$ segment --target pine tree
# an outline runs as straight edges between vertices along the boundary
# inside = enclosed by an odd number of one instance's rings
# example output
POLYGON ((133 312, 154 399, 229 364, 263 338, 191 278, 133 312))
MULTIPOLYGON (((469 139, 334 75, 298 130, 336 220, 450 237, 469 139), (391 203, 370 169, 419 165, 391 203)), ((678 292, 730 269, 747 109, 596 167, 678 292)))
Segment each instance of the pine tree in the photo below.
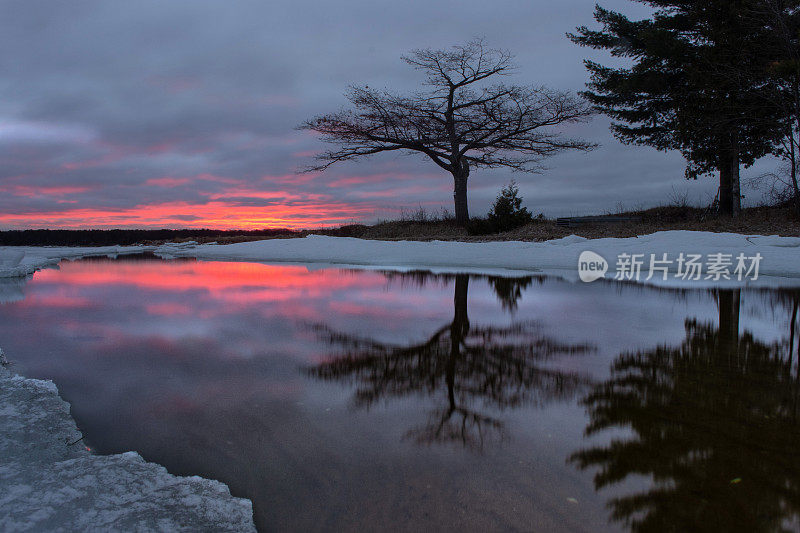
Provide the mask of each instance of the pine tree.
POLYGON ((599 32, 582 27, 568 37, 580 45, 610 51, 613 56, 631 59, 632 66, 615 68, 588 61, 584 62, 592 77, 585 96, 602 112, 614 119, 612 129, 616 137, 624 143, 652 146, 660 150, 679 149, 687 161, 686 177, 692 179, 718 170, 720 179, 720 212, 736 216, 740 208, 739 167, 752 165, 757 159, 772 152, 783 133, 779 109, 768 103, 774 98, 775 86, 768 81, 768 58, 759 52, 767 33, 763 26, 752 23, 750 12, 761 0, 719 0, 673 1, 633 0, 655 8, 652 18, 634 21, 619 13, 596 7, 595 18, 604 27, 599 32))
POLYGON ((522 199, 519 195, 519 189, 515 182, 511 181, 507 186, 503 188, 497 197, 488 216, 490 222, 494 227, 495 231, 507 231, 531 222, 532 216, 528 209, 522 206, 522 199))

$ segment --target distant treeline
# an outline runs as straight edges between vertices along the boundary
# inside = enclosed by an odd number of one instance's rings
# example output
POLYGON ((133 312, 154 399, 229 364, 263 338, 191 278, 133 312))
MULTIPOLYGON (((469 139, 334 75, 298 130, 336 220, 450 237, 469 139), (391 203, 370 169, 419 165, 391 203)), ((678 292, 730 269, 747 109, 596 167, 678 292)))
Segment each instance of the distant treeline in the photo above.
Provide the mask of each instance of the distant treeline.
POLYGON ((0 245, 5 246, 94 246, 131 245, 146 242, 181 240, 192 239, 206 242, 216 239, 229 239, 234 237, 265 238, 294 235, 298 232, 288 229, 238 230, 184 229, 173 230, 169 229, 148 230, 142 229, 84 230, 61 230, 36 229, 32 230, 18 230, 0 231, 0 245))

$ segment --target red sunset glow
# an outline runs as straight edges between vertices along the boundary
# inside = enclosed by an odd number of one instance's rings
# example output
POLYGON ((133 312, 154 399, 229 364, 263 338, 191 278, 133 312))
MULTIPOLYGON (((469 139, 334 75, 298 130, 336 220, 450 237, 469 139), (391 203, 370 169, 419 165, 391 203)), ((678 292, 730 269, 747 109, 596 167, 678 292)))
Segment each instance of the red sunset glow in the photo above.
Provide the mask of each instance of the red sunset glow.
POLYGON ((60 270, 44 270, 36 274, 37 280, 42 281, 60 280, 75 286, 113 284, 132 285, 142 289, 157 289, 178 292, 193 290, 201 290, 226 299, 238 291, 254 294, 260 291, 271 291, 271 297, 276 297, 283 293, 298 298, 350 287, 364 287, 367 279, 373 288, 385 285, 385 280, 380 275, 355 277, 343 276, 334 270, 321 270, 310 274, 306 267, 286 265, 271 265, 255 263, 189 261, 165 270, 160 262, 124 263, 116 265, 114 269, 108 269, 103 263, 81 262, 62 262, 60 270))
POLYGON ((380 216, 396 216, 406 203, 396 204, 399 198, 419 198, 410 206, 425 206, 435 211, 448 196, 448 183, 444 176, 433 174, 410 175, 380 173, 342 177, 311 174, 264 176, 252 182, 205 173, 191 176, 166 176, 149 178, 140 183, 124 186, 113 183, 82 185, 53 184, 37 185, 26 184, 22 176, 11 183, 0 185, 0 196, 13 203, 13 207, 0 211, 0 229, 51 228, 75 229, 94 228, 201 228, 250 230, 268 228, 308 229, 374 220, 380 216), (113 198, 119 206, 91 206, 99 197, 105 205, 105 197, 113 198))
POLYGON ((386 291, 387 281, 383 274, 362 272, 356 275, 332 269, 309 271, 305 266, 275 265, 239 262, 214 262, 192 261, 166 264, 162 262, 118 262, 111 269, 106 262, 83 261, 61 262, 60 270, 43 270, 35 274, 36 286, 53 288, 32 293, 19 305, 24 308, 50 307, 56 309, 77 309, 94 307, 97 303, 89 297, 92 291, 105 287, 131 287, 140 295, 159 293, 171 295, 169 300, 148 301, 146 296, 142 297, 142 310, 148 315, 159 317, 198 317, 204 319, 257 307, 263 312, 290 315, 295 319, 320 321, 329 311, 341 316, 378 317, 390 321, 403 317, 419 316, 418 308, 440 302, 439 291, 424 293, 405 291, 401 302, 397 300, 397 293, 386 291), (182 301, 182 297, 195 298, 195 302, 207 302, 213 305, 199 308, 182 301), (326 300, 324 308, 309 304, 326 300))
POLYGON ((0 226, 12 228, 34 227, 65 228, 104 228, 147 227, 156 228, 167 227, 233 229, 255 229, 275 227, 308 228, 340 224, 370 216, 376 209, 369 207, 360 207, 337 203, 314 203, 292 206, 249 207, 222 201, 213 201, 206 204, 193 204, 181 202, 138 206, 134 208, 112 210, 91 208, 78 208, 55 212, 30 212, 15 214, 0 214, 0 226))

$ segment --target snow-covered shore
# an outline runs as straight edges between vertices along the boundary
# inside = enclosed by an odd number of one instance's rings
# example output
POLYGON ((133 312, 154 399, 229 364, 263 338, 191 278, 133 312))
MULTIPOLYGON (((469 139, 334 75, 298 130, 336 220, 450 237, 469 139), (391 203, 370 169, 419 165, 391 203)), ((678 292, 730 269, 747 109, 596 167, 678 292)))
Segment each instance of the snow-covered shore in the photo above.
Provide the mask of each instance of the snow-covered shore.
POLYGON ((198 477, 179 477, 171 475, 161 466, 146 462, 134 452, 108 456, 92 455, 79 440, 81 436, 70 414, 68 404, 60 398, 53 382, 22 378, 0 367, 0 509, 0 531, 255 531, 251 501, 232 497, 226 485, 198 477))
POLYGON ((57 266, 61 260, 97 256, 115 256, 156 250, 156 246, 107 246, 105 247, 0 247, 0 278, 24 277, 40 269, 57 266))
MULTIPOLYGON (((673 260, 681 254, 729 254, 734 258, 741 253, 749 257, 761 254, 758 282, 748 279, 740 282, 736 280, 678 280, 660 281, 657 277, 647 281, 643 275, 639 281, 657 284, 685 285, 692 287, 735 285, 782 286, 800 286, 800 237, 750 236, 740 234, 682 231, 670 231, 632 238, 588 239, 574 235, 560 239, 542 242, 379 241, 314 235, 301 239, 276 239, 227 245, 161 246, 155 252, 163 257, 193 257, 206 260, 267 262, 283 262, 325 265, 341 265, 398 270, 425 269, 447 272, 494 272, 501 271, 548 274, 572 280, 578 280, 578 261, 582 251, 593 251, 607 260, 609 269, 606 278, 614 278, 617 258, 622 254, 641 254, 648 258, 653 253, 659 258, 666 254, 673 260)), ((678 265, 672 264, 668 270, 674 274, 678 265)))
MULTIPOLYGON (((181 243, 152 247, 141 246, 89 248, 0 248, 0 277, 25 276, 40 268, 56 265, 60 260, 92 255, 119 255, 149 251, 164 257, 193 257, 206 260, 267 262, 281 262, 326 265, 343 265, 398 270, 421 269, 456 272, 488 272, 507 271, 549 274, 569 279, 578 280, 578 259, 583 251, 593 251, 607 260, 609 269, 606 278, 613 278, 620 254, 643 254, 646 260, 653 254, 660 258, 665 254, 674 261, 680 254, 729 254, 734 258, 740 254, 761 257, 758 282, 730 280, 669 280, 669 284, 685 284, 692 287, 735 284, 766 285, 800 285, 800 237, 752 236, 739 234, 684 231, 666 231, 633 238, 586 239, 575 235, 556 240, 537 242, 382 241, 312 235, 305 238, 263 240, 226 245, 181 243)), ((677 264, 669 266, 669 272, 676 272, 677 264)), ((660 283, 657 279, 640 281, 660 283)))

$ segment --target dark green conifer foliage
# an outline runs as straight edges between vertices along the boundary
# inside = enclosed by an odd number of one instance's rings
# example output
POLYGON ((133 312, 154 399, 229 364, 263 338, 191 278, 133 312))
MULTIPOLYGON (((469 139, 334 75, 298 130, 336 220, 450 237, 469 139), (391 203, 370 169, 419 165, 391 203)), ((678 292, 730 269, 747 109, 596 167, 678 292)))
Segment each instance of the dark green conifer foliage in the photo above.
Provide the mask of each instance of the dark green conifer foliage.
POLYGON ((495 231, 507 231, 531 222, 532 216, 528 209, 522 206, 522 199, 519 195, 518 185, 513 181, 501 190, 501 192, 497 197, 488 216, 489 221, 493 226, 495 231))
POLYGON ((752 13, 761 0, 714 0, 668 1, 633 0, 653 7, 655 13, 645 20, 632 20, 619 13, 596 7, 595 18, 603 27, 599 31, 580 26, 569 38, 580 45, 610 51, 612 56, 629 60, 628 66, 613 67, 586 60, 585 64, 592 77, 585 95, 601 112, 614 119, 612 129, 616 137, 624 143, 652 146, 660 150, 680 150, 687 161, 687 179, 718 171, 720 176, 720 209, 721 213, 737 215, 740 208, 739 167, 752 165, 758 158, 773 152, 782 135, 780 110, 774 105, 776 86, 769 81, 769 58, 761 52, 769 29, 753 22, 752 13))

